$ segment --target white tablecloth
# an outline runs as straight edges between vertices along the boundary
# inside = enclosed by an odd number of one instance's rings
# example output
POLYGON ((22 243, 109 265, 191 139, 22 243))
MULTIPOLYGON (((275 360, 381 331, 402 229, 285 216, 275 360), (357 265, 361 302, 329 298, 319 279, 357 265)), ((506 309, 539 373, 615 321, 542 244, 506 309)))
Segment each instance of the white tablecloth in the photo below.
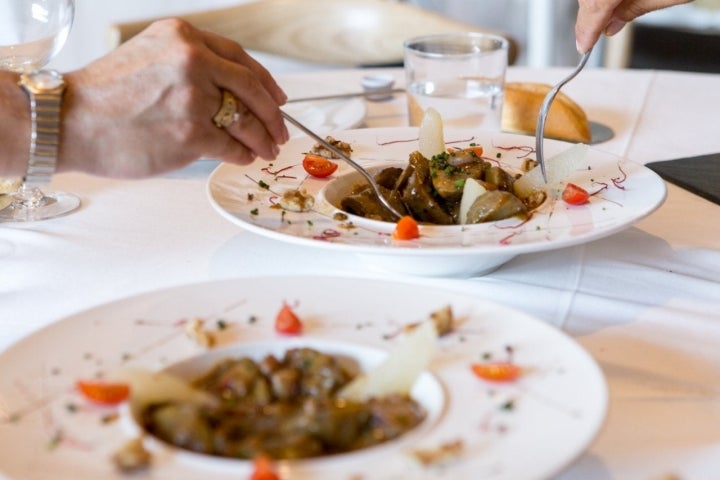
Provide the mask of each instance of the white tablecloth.
MULTIPOLYGON (((653 215, 621 233, 584 245, 545 253, 521 255, 487 276, 465 279, 406 279, 451 287, 513 306, 568 332, 593 355, 605 372, 610 390, 610 408, 606 424, 591 448, 558 477, 565 480, 660 479, 673 473, 684 480, 719 478, 720 462, 720 207, 670 184, 667 202, 653 215)), ((57 175, 52 187, 81 195, 83 209, 66 217, 38 223, 0 225, 0 349, 39 328, 75 312, 136 293, 188 283, 241 276, 303 273, 372 276, 357 260, 326 250, 322 256, 310 255, 302 247, 263 238, 232 225, 211 209, 205 191, 207 176, 217 163, 205 160, 167 177, 132 182, 95 178, 80 174, 57 175)), ((612 126, 616 137, 595 147, 642 163, 720 151, 717 118, 720 101, 720 76, 646 71, 612 71, 589 69, 563 90, 585 107, 591 119, 612 126)), ((390 102, 368 103, 367 126, 406 125, 405 100, 401 94, 390 102)), ((356 87, 365 71, 343 70, 279 76, 280 81, 334 81, 343 92, 356 87)), ((511 68, 508 79, 555 83, 567 71, 511 68)), ((402 85, 402 72, 391 71, 402 85)))

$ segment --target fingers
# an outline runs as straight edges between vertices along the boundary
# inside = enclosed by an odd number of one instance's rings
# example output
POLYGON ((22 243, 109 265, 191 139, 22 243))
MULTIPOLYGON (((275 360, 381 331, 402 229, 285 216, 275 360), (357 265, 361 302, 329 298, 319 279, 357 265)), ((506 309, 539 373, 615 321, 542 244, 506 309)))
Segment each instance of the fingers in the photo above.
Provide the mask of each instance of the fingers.
POLYGON ((207 32, 203 32, 204 40, 209 49, 219 57, 218 67, 212 71, 213 80, 218 87, 229 91, 236 97, 238 104, 238 120, 226 129, 237 141, 244 144, 257 155, 267 159, 275 158, 279 151, 278 144, 284 144, 290 136, 278 107, 286 101, 287 97, 266 69, 252 58, 236 43, 223 37, 207 32))
POLYGON ((621 2, 621 0, 579 0, 579 8, 575 30, 577 49, 579 53, 584 53, 591 49, 596 43, 610 21, 614 10, 621 2))
POLYGON ((612 36, 622 30, 626 24, 638 17, 652 11, 676 5, 690 2, 692 0, 578 0, 579 7, 575 31, 578 52, 585 53, 597 42, 601 34, 612 36))
POLYGON ((224 130, 237 141, 245 146, 251 152, 255 155, 267 159, 273 159, 279 154, 279 149, 278 144, 286 143, 286 137, 277 142, 272 137, 259 117, 246 105, 242 99, 238 99, 237 114, 233 123, 224 130))
POLYGON ((611 22, 614 21, 627 23, 644 14, 657 10, 684 3, 688 3, 692 0, 623 0, 615 9, 611 22))
POLYGON ((154 111, 168 112, 175 125, 174 132, 187 155, 199 155, 239 163, 247 163, 258 156, 268 159, 276 158, 280 146, 288 140, 289 135, 278 106, 286 101, 286 96, 266 69, 248 55, 236 42, 214 34, 198 30, 183 20, 171 19, 154 23, 144 34, 148 43, 142 49, 151 49, 162 61, 150 62, 146 67, 157 77, 157 83, 168 85, 163 94, 149 99, 156 103, 154 111), (217 128, 213 119, 223 107, 223 91, 231 92, 236 104, 230 108, 230 116, 236 110, 234 121, 221 128, 217 128))
POLYGON ((287 96, 277 83, 269 72, 258 62, 254 59, 239 45, 235 42, 219 35, 209 32, 202 32, 205 38, 205 43, 214 53, 223 58, 230 61, 247 67, 259 80, 262 85, 279 105, 283 105, 287 100, 287 96))

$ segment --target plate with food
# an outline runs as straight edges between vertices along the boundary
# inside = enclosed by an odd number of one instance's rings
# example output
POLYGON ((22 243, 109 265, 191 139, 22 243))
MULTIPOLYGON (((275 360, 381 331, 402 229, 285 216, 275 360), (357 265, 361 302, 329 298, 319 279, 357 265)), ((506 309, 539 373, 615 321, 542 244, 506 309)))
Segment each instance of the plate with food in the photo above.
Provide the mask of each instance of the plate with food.
POLYGON ((351 166, 333 158, 306 136, 289 141, 274 162, 257 162, 243 166, 222 164, 209 176, 208 192, 211 205, 227 220, 260 235, 315 248, 337 250, 361 256, 370 269, 429 276, 464 276, 488 273, 517 255, 572 246, 605 237, 632 225, 658 208, 666 196, 665 184, 659 176, 638 163, 585 146, 546 139, 545 150, 549 178, 545 184, 534 161, 534 137, 512 134, 418 127, 347 130, 329 136, 377 178, 398 210, 413 218, 398 232, 398 222, 382 208, 351 166))
POLYGON ((605 420, 608 392, 602 372, 589 354, 564 333, 524 313, 470 295, 420 284, 335 277, 298 276, 243 278, 179 286, 127 298, 72 315, 26 337, 0 354, 0 442, 0 477, 14 479, 174 478, 268 478, 280 480, 363 479, 546 479, 558 474, 589 447, 605 420))

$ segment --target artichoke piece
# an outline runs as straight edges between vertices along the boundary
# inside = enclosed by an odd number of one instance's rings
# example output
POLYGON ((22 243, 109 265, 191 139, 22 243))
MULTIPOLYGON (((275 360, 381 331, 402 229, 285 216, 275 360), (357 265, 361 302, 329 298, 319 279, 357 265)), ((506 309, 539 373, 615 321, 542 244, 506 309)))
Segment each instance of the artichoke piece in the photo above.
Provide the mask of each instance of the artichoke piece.
POLYGON ((154 405, 144 412, 144 424, 147 429, 162 440, 185 449, 203 453, 211 453, 213 449, 213 435, 211 427, 202 413, 201 409, 191 404, 184 404, 167 403, 154 405))
POLYGON ((389 167, 382 170, 375 175, 374 179, 379 185, 388 189, 392 189, 395 188, 396 183, 403 173, 403 169, 398 167, 389 167))
MULTIPOLYGON (((367 218, 383 221, 394 222, 395 218, 378 199, 369 186, 359 191, 342 198, 340 207, 344 211, 351 214, 367 218)), ((380 190, 385 198, 388 200, 395 209, 402 213, 406 213, 407 211, 398 194, 395 192, 380 186, 380 190)))
POLYGON ((341 451, 352 449, 356 440, 361 436, 371 419, 371 410, 367 403, 333 399, 318 400, 312 397, 303 404, 303 410, 305 423, 302 428, 317 438, 321 439, 323 443, 341 451))
POLYGON ((484 179, 486 183, 493 185, 499 190, 512 191, 514 179, 510 174, 503 169, 497 166, 491 166, 486 170, 484 179))
POLYGON ((478 159, 455 165, 447 165, 445 168, 433 170, 432 183, 438 195, 449 202, 459 202, 462 196, 464 184, 467 178, 472 178, 478 180, 483 179, 486 162, 478 159))
POLYGON ((413 152, 410 157, 410 163, 414 170, 412 174, 407 180, 407 184, 402 193, 402 201, 415 219, 422 222, 444 225, 453 224, 455 219, 448 213, 447 213, 434 194, 434 188, 432 184, 430 166, 430 162, 418 152, 413 152))
POLYGON ((490 190, 476 199, 470 208, 467 214, 467 223, 470 224, 501 220, 515 216, 523 219, 527 218, 528 214, 527 208, 523 202, 512 194, 508 192, 500 190, 490 190))

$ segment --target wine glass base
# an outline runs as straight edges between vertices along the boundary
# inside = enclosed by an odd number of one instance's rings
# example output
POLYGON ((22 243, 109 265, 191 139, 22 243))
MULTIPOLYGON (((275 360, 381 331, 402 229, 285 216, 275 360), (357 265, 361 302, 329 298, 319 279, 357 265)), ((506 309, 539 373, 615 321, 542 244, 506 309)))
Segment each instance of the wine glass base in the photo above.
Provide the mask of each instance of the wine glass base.
POLYGON ((18 201, 14 201, 0 211, 0 222, 28 222, 45 220, 65 215, 77 209, 80 205, 80 198, 75 195, 63 192, 44 192, 41 201, 36 205, 30 206, 18 201))

